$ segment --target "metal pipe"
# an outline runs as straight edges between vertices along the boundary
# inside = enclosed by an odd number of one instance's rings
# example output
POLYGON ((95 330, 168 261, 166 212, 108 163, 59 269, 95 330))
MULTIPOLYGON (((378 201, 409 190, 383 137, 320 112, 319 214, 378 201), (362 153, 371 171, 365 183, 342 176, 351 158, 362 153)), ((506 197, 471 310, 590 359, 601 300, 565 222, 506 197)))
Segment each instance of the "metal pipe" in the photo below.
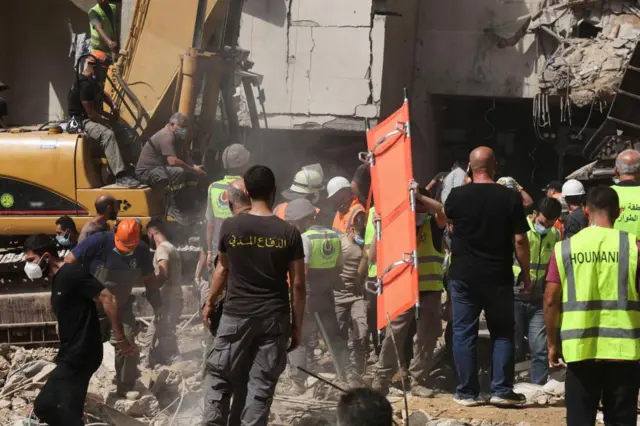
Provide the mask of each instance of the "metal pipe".
POLYGON ((198 80, 197 75, 198 68, 197 51, 190 47, 183 56, 182 67, 182 81, 179 106, 178 111, 189 118, 193 118, 193 113, 195 109, 195 104, 197 93, 198 80))

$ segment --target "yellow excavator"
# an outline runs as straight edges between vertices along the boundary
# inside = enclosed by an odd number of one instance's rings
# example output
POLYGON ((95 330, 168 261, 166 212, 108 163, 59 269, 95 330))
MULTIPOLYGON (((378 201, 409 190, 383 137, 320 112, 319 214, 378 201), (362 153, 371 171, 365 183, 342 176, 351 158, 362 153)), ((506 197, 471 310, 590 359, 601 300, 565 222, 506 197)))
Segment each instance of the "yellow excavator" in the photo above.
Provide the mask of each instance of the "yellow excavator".
MULTIPOLYGON (((121 112, 120 123, 127 126, 133 151, 139 153, 144 141, 163 126, 173 112, 178 111, 189 117, 198 116, 195 136, 190 148, 206 162, 208 148, 215 139, 214 127, 222 121, 229 141, 239 129, 237 115, 231 98, 237 84, 244 84, 253 124, 257 124, 257 111, 251 86, 261 84, 261 76, 251 73, 248 52, 236 49, 243 1, 237 0, 182 0, 177 8, 174 0, 137 0, 126 45, 109 71, 105 87, 121 112)), ((35 294, 42 295, 42 283, 28 283, 22 273, 20 245, 26 236, 36 233, 54 234, 56 219, 63 215, 71 215, 79 229, 96 214, 94 204, 96 197, 108 193, 121 201, 119 216, 139 218, 144 224, 151 219, 165 216, 165 194, 144 186, 132 189, 111 185, 106 158, 85 135, 61 132, 57 122, 41 126, 0 129, 0 155, 4 159, 0 171, 0 278, 0 342, 19 344, 46 344, 57 340, 52 331, 53 318, 48 306, 48 298, 35 298, 35 294)))

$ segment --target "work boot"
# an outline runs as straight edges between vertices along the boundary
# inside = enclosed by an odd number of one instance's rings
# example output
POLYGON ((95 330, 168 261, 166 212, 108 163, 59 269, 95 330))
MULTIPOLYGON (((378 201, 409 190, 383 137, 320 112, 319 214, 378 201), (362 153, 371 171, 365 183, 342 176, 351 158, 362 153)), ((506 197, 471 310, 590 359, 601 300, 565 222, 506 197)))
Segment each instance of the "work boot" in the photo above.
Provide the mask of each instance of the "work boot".
POLYGON ((120 175, 122 176, 116 177, 116 182, 115 180, 116 185, 128 188, 136 188, 140 186, 141 184, 138 180, 133 177, 124 175, 120 175))
POLYGON ((390 385, 390 381, 385 377, 382 377, 378 375, 376 375, 374 379, 372 384, 372 388, 380 393, 385 396, 389 394, 390 385))

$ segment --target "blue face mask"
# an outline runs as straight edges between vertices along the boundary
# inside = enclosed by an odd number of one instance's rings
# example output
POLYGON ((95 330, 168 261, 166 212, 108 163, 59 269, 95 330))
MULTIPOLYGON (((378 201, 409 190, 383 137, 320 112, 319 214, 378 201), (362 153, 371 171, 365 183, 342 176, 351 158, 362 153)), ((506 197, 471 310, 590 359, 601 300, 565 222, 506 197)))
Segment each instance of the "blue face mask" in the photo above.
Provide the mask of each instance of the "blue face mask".
POLYGON ((358 234, 354 235, 354 242, 358 245, 362 247, 363 245, 364 247, 364 239, 358 235, 356 235, 358 234))
POLYGON ((613 180, 614 184, 618 184, 620 183, 620 179, 618 177, 614 177, 613 180))
POLYGON ((65 235, 58 235, 56 236, 56 240, 59 245, 63 247, 68 247, 72 246, 72 243, 67 233, 63 234, 65 235))
POLYGON ((534 225, 534 229, 538 234, 543 235, 547 234, 547 233, 549 230, 549 228, 547 228, 543 225, 538 222, 535 222, 534 225))
POLYGON ((124 253, 120 251, 116 248, 114 247, 113 251, 117 254, 122 257, 129 257, 133 255, 134 253, 134 251, 132 251, 129 253, 124 253))

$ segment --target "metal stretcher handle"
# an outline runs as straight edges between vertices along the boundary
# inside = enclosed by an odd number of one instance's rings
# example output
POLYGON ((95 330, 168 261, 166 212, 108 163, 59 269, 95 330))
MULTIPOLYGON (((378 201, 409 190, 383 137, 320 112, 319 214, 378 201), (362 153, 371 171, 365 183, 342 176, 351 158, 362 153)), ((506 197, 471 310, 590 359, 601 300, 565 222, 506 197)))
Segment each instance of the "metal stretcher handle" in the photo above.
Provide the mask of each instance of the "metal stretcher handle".
POLYGON ((374 284, 369 282, 365 283, 365 289, 370 292, 374 294, 380 295, 382 292, 382 285, 384 276, 388 274, 392 270, 396 267, 409 264, 415 267, 416 263, 416 256, 412 253, 405 253, 408 257, 394 262, 385 269, 382 274, 377 280, 375 284, 375 290, 369 286, 374 284))
POLYGON ((396 128, 380 138, 374 145, 373 149, 368 152, 360 152, 358 155, 359 160, 364 163, 368 163, 372 167, 375 163, 375 152, 377 148, 389 138, 392 136, 403 133, 409 136, 408 129, 408 123, 397 121, 396 124, 396 128))

